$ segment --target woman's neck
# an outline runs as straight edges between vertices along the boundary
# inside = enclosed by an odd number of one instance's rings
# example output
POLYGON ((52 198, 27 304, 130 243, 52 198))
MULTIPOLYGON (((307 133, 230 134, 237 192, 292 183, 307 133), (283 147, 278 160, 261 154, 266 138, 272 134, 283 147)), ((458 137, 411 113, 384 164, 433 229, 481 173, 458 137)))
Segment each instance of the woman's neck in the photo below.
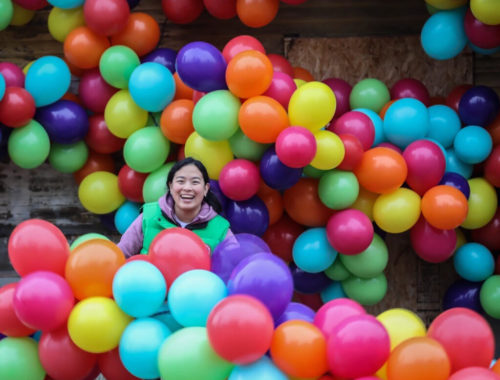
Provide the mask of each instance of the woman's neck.
POLYGON ((175 204, 174 209, 175 214, 179 220, 183 222, 188 223, 192 222, 199 213, 201 209, 201 204, 198 208, 191 210, 185 210, 179 209, 177 205, 176 206, 175 204))

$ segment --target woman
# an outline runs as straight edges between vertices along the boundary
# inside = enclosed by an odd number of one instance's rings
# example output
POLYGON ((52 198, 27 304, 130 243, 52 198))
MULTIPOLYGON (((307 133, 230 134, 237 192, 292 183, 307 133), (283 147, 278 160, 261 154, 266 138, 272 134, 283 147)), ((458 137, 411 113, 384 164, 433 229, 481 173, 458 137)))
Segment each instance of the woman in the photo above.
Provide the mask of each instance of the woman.
POLYGON ((118 245, 127 258, 139 253, 146 254, 152 241, 158 233, 167 228, 180 227, 191 230, 201 238, 212 252, 216 245, 224 240, 233 238, 229 222, 218 214, 221 210, 221 206, 217 198, 210 190, 209 176, 206 169, 200 161, 189 157, 175 163, 167 176, 167 194, 156 202, 146 203, 143 207, 142 214, 137 217, 122 236, 118 245))

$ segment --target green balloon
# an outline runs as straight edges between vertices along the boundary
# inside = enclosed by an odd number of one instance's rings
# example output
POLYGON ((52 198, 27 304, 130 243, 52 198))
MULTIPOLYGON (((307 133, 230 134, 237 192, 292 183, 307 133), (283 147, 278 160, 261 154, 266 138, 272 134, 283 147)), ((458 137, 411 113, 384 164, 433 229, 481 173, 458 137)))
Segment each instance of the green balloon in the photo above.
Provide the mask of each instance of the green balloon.
POLYGON ((211 380, 223 380, 227 378, 235 365, 226 361, 216 354, 209 342, 205 327, 187 327, 176 332, 167 338, 161 347, 158 355, 159 369, 162 380, 192 380, 196 379, 211 380))
POLYGON ((256 161, 260 160, 262 156, 269 146, 271 144, 262 144, 254 141, 248 138, 239 128, 229 139, 230 148, 236 157, 252 161, 256 161))
POLYGON ((305 167, 304 166, 303 173, 306 177, 319 179, 320 178, 326 173, 329 171, 327 170, 323 170, 315 168, 309 165, 305 167))
POLYGON ((112 86, 121 89, 127 89, 130 77, 134 69, 140 65, 140 60, 137 54, 129 47, 121 45, 116 45, 108 48, 101 56, 99 64, 99 70, 104 80, 112 86))
POLYGON ((11 0, 0 0, 0 31, 3 30, 8 27, 12 19, 14 11, 14 8, 11 0))
POLYGON ((384 274, 382 273, 377 276, 369 279, 364 279, 354 276, 342 281, 342 287, 347 296, 363 305, 367 306, 376 304, 383 299, 387 291, 387 280, 384 274))
POLYGON ((64 173, 72 173, 82 168, 86 163, 88 156, 88 148, 84 141, 79 141, 73 144, 61 144, 53 143, 50 150, 49 161, 53 168, 64 173))
POLYGON ((349 255, 339 254, 340 259, 347 269, 355 276, 367 279, 372 278, 383 272, 387 265, 389 256, 387 247, 383 239, 379 235, 374 234, 373 240, 367 249, 356 255, 349 255))
POLYGON ((239 128, 238 117, 241 104, 239 99, 230 92, 226 90, 217 90, 204 95, 196 104, 193 111, 192 118, 194 128, 199 135, 207 140, 216 141, 228 140, 239 128))
POLYGON ((346 268, 340 259, 336 258, 336 259, 332 265, 324 271, 325 275, 331 279, 335 281, 341 281, 345 280, 351 276, 351 274, 346 268))
POLYGON ((359 193, 359 184, 355 175, 351 172, 339 170, 330 170, 322 176, 319 182, 318 193, 319 197, 324 205, 331 209, 339 210, 347 208, 355 202, 359 193))
POLYGON ((493 275, 488 278, 483 284, 480 291, 480 301, 481 305, 487 314, 493 318, 500 319, 500 275, 493 275))
POLYGON ((8 337, 0 340, 0 379, 5 380, 43 380, 46 374, 41 364, 38 353, 38 345, 33 339, 25 337, 20 338, 8 337))
POLYGON ((8 144, 8 152, 11 159, 15 164, 25 169, 32 169, 41 165, 48 157, 50 150, 50 141, 47 133, 43 127, 35 120, 31 120, 27 125, 13 130, 9 137, 8 144))
POLYGON ((161 132, 160 128, 156 127, 145 127, 136 131, 130 136, 128 137, 123 149, 123 153, 125 161, 129 167, 138 172, 143 173, 150 173, 162 166, 168 156, 170 149, 170 143, 161 132))
POLYGON ((390 101, 390 94, 386 85, 380 80, 372 78, 364 79, 357 83, 352 89, 350 96, 350 103, 351 109, 360 108, 367 108, 378 113, 386 103, 390 101))
POLYGON ((166 193, 167 189, 167 185, 166 183, 168 174, 170 170, 174 164, 174 162, 169 162, 158 169, 150 173, 147 177, 143 185, 143 194, 144 202, 155 202, 162 196, 166 193))
POLYGON ((109 238, 104 235, 97 233, 89 233, 82 235, 77 238, 73 242, 70 246, 70 250, 72 250, 78 246, 86 241, 96 239, 110 240, 109 238))

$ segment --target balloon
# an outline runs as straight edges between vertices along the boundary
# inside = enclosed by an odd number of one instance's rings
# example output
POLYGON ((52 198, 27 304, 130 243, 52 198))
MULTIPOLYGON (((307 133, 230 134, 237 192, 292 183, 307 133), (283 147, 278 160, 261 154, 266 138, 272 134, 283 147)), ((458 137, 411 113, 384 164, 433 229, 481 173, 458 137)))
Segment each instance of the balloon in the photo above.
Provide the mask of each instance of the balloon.
POLYGON ((348 255, 355 255, 360 253, 369 247, 373 239, 373 227, 370 220, 365 214, 358 210, 352 209, 347 209, 338 212, 329 219, 326 230, 328 241, 334 249, 341 253, 348 255))
POLYGON ((263 357, 256 361, 250 364, 237 366, 233 369, 228 379, 229 380, 249 380, 254 379, 271 380, 288 380, 288 377, 279 369, 275 365, 267 356, 263 356, 263 357))
POLYGON ((23 88, 17 87, 8 87, 0 97, 1 100, 0 105, 0 122, 10 127, 20 127, 28 124, 35 114, 35 102, 31 94, 23 88))
MULTIPOLYGON (((98 113, 103 113, 107 103, 112 96, 117 90, 108 84, 97 69, 93 69, 84 73, 80 80, 78 89, 80 98, 85 108, 89 109, 93 112, 98 113)), ((96 117, 95 115, 90 118, 96 117)))
POLYGON ((459 131, 461 127, 460 119, 454 109, 444 105, 434 105, 428 108, 429 120, 429 130, 427 137, 434 139, 441 143, 445 148, 449 148, 453 143, 454 138, 459 131))
POLYGON ((120 45, 116 45, 108 48, 103 52, 99 62, 99 70, 102 77, 108 84, 114 87, 122 89, 126 89, 129 87, 129 83, 131 76, 134 71, 140 64, 139 58, 135 51, 129 47, 120 45))
MULTIPOLYGON (((252 36, 248 35, 241 35, 233 38, 227 42, 222 51, 222 53, 226 61, 226 62, 230 62, 232 58, 243 51, 254 50, 265 54, 265 49, 261 42, 256 38, 252 36)), ((216 2, 218 0, 204 0, 205 3, 212 1, 216 2)), ((211 13, 209 7, 205 4, 208 12, 211 13)), ((223 5, 228 6, 228 3, 223 5)))
POLYGON ((431 187, 423 196, 421 206, 423 215, 429 224, 436 228, 444 230, 451 230, 461 225, 467 216, 468 208, 467 200, 464 194, 459 190, 454 187, 445 185, 431 187))
POLYGON ((165 195, 167 190, 167 186, 166 182, 168 174, 171 168, 174 164, 174 162, 170 162, 162 166, 158 169, 147 175, 146 179, 141 187, 134 190, 140 190, 143 197, 144 202, 156 202, 161 196, 165 195))
POLYGON ((271 188, 279 190, 284 190, 290 188, 298 182, 303 171, 299 168, 292 168, 287 166, 279 160, 274 147, 269 147, 262 157, 260 163, 260 173, 264 182, 271 188))
POLYGON ((124 366, 120 358, 119 353, 119 349, 117 348, 99 355, 98 356, 98 364, 101 371, 104 377, 108 380, 140 380, 131 374, 124 366))
POLYGON ((253 161, 259 161, 266 150, 269 146, 269 144, 262 144, 248 138, 241 130, 242 129, 238 129, 229 139, 230 148, 236 157, 253 161))
POLYGON ((319 183, 318 193, 321 200, 325 205, 331 209, 338 210, 344 209, 352 205, 358 197, 359 185, 356 176, 351 172, 336 170, 331 170, 322 176, 319 183))
POLYGON ((307 322, 311 322, 312 323, 315 317, 315 312, 309 307, 301 303, 294 302, 290 302, 282 315, 277 319, 275 323, 276 327, 287 321, 292 320, 303 320, 307 322))
POLYGON ((498 96, 490 87, 484 86, 474 86, 467 90, 461 97, 458 108, 458 112, 463 123, 467 125, 486 127, 493 122, 499 111, 500 107, 500 101, 498 96))
POLYGON ((103 115, 94 115, 89 118, 89 124, 88 131, 85 137, 86 144, 95 152, 104 154, 113 153, 121 150, 126 140, 117 137, 110 132, 107 126, 103 115))
POLYGON ((411 229, 410 236, 412 247, 417 255, 422 259, 428 262, 435 263, 443 262, 452 256, 455 251, 457 243, 457 235, 454 229, 445 230, 434 227, 428 223, 424 217, 420 217, 416 224, 411 229))
MULTIPOLYGON (((47 20, 49 32, 54 39, 62 43, 63 43, 66 38, 71 31, 77 28, 85 25, 85 21, 82 7, 80 6, 70 9, 63 9, 55 6, 49 13, 48 20, 47 20)), ((81 0, 77 1, 81 3, 81 0)))
POLYGON ((84 2, 84 6, 83 6, 86 25, 94 32, 100 35, 110 36, 116 34, 125 28, 130 14, 130 9, 126 0, 107 0, 104 2, 101 0, 89 0, 84 2))
POLYGON ((73 144, 62 145, 56 143, 52 144, 49 156, 49 162, 53 168, 63 173, 72 173, 77 171, 85 165, 88 157, 88 148, 82 140, 73 144))
POLYGON ((260 175, 257 166, 248 160, 241 159, 237 159, 231 161, 225 165, 220 174, 219 181, 220 187, 223 193, 229 198, 236 201, 242 201, 247 200, 254 196, 257 192, 259 187, 260 175))
POLYGON ((109 238, 104 235, 97 233, 87 233, 82 235, 81 235, 74 240, 71 244, 70 246, 70 250, 72 250, 87 240, 98 239, 110 240, 109 238))
POLYGON ((238 54, 229 61, 226 71, 226 80, 229 90, 236 96, 240 98, 248 98, 262 94, 267 90, 271 83, 273 76, 273 68, 270 60, 264 53, 253 50, 247 50, 238 54))
POLYGON ((19 379, 34 380, 43 380, 45 377, 45 371, 40 362, 38 354, 38 348, 36 342, 30 338, 12 338, 8 337, 0 341, 0 378, 7 380, 15 380, 19 379))
POLYGON ((288 74, 277 71, 274 71, 272 77, 271 83, 267 89, 263 94, 276 100, 286 109, 288 109, 289 101, 297 87, 294 81, 288 74))
POLYGON ((293 258, 296 265, 303 270, 310 273, 318 273, 323 271, 329 267, 336 259, 338 252, 330 245, 328 238, 328 231, 323 228, 311 228, 302 233, 295 241, 293 247, 293 258))
POLYGON ((175 61, 177 54, 175 50, 168 48, 157 48, 150 53, 145 56, 140 60, 143 62, 153 62, 158 63, 166 67, 173 75, 175 72, 175 61))
POLYGON ((391 346, 391 352, 398 346, 409 339, 417 337, 426 337, 426 328, 425 324, 419 316, 413 312, 402 308, 392 308, 394 309, 389 309, 381 313, 375 318, 383 324, 389 334, 391 346))
POLYGON ((115 210, 125 201, 125 197, 120 193, 118 186, 118 180, 117 176, 111 173, 103 171, 99 171, 90 174, 80 183, 78 191, 78 196, 83 206, 90 211, 97 214, 106 214, 115 210))
POLYGON ((132 169, 127 165, 123 165, 118 174, 118 184, 120 192, 130 201, 139 203, 144 202, 142 191, 143 185, 147 177, 147 173, 140 173, 132 169))
POLYGON ((49 154, 50 148, 50 141, 46 131, 39 123, 32 119, 28 124, 13 131, 10 135, 8 141, 8 150, 9 156, 14 163, 20 167, 26 169, 32 169, 39 166, 45 161, 49 154))
POLYGON ((482 312, 482 308, 480 298, 480 292, 482 287, 482 283, 475 283, 460 279, 451 284, 443 297, 442 306, 443 304, 443 310, 446 310, 457 307, 467 308, 478 312, 482 312))
POLYGON ((226 216, 230 223, 232 231, 236 233, 249 233, 261 236, 266 230, 269 224, 269 213, 265 204, 258 196, 254 196, 246 201, 229 201, 225 210, 226 216))
POLYGON ((374 220, 381 229, 387 232, 394 233, 400 233, 410 229, 417 222, 420 215, 421 203, 420 197, 414 191, 404 188, 400 188, 391 193, 380 195, 375 202, 373 209, 374 220))
POLYGON ((194 103, 192 100, 184 99, 178 99, 169 104, 163 111, 160 122, 161 131, 167 139, 174 143, 180 144, 184 144, 189 136, 194 130, 192 118, 194 107, 194 103))
POLYGON ((484 176, 486 180, 494 186, 498 188, 500 187, 500 147, 496 146, 485 162, 484 171, 484 176))
POLYGON ((374 111, 378 113, 382 108, 390 99, 390 94, 385 84, 380 80, 372 78, 360 80, 350 91, 349 101, 351 109, 360 108, 366 108, 374 111))
POLYGON ((117 137, 122 138, 127 138, 137 130, 143 128, 146 124, 148 115, 146 110, 144 110, 138 106, 136 104, 127 90, 120 90, 111 97, 106 106, 104 114, 105 121, 110 132, 117 137))
POLYGON ((328 340, 335 329, 340 323, 351 316, 365 314, 364 308, 357 302, 347 298, 339 298, 327 302, 319 308, 314 318, 314 325, 320 329, 328 340))
POLYGON ((494 273, 495 263, 492 253, 485 247, 481 244, 475 243, 467 243, 460 247, 456 252, 454 256, 454 267, 458 274, 465 280, 477 282, 484 281, 494 273))
POLYGON ((324 271, 325 275, 331 279, 335 281, 342 281, 348 278, 351 274, 345 267, 341 260, 336 260, 331 266, 324 271))
POLYGON ((193 132, 188 138, 185 145, 185 153, 186 157, 190 156, 201 161, 207 169, 210 179, 218 179, 222 169, 227 163, 233 159, 233 156, 228 141, 210 141, 200 136, 197 132, 193 132))
POLYGON ((155 127, 145 127, 136 131, 129 136, 124 146, 123 154, 126 164, 133 169, 141 173, 149 173, 157 169, 163 165, 170 151, 170 142, 164 137, 159 128, 155 127))
POLYGON ((411 98, 417 99, 422 102, 425 106, 429 107, 430 103, 430 96, 428 91, 424 84, 420 81, 416 79, 410 78, 405 78, 398 80, 391 88, 390 93, 392 99, 411 98))
POLYGON ((500 315, 500 309, 498 306, 499 304, 498 289, 500 286, 500 275, 494 275, 490 277, 482 284, 480 292, 480 303, 485 312, 490 316, 497 319, 500 315))
POLYGON ((417 99, 405 98, 397 100, 389 106, 384 118, 384 134, 389 141, 401 148, 405 148, 411 143, 426 136, 429 129, 429 115, 426 106, 417 99))
POLYGON ((482 244, 491 250, 500 250, 500 209, 497 208, 497 210, 495 214, 488 224, 478 229, 471 230, 471 234, 472 240, 482 244))
POLYGON ((317 147, 316 153, 310 165, 316 169, 327 170, 337 167, 343 160, 345 156, 345 149, 339 136, 332 132, 327 130, 321 130, 314 133, 317 147))
POLYGON ((468 213, 466 218, 462 225, 462 227, 469 229, 475 229, 480 228, 488 224, 493 218, 496 210, 497 202, 497 195, 492 185, 482 178, 474 178, 469 180, 470 192, 471 192, 468 201, 468 213))
POLYGON ((299 268, 292 262, 289 265, 292 272, 294 287, 295 291, 300 293, 311 294, 318 293, 322 291, 331 284, 331 280, 322 272, 314 273, 307 272, 299 268))
POLYGON ((480 21, 488 25, 496 25, 500 24, 500 18, 495 12, 496 7, 494 2, 487 0, 473 0, 470 5, 471 10, 473 15, 480 21))
POLYGON ((109 41, 105 36, 101 36, 95 33, 89 28, 86 26, 81 26, 72 30, 67 36, 64 41, 64 55, 68 62, 81 69, 91 69, 98 66, 100 57, 110 45, 109 41))
POLYGON ((448 380, 464 380, 476 378, 480 378, 486 380, 498 380, 500 377, 492 372, 492 371, 486 368, 481 367, 471 366, 472 367, 461 369, 463 370, 458 371, 451 376, 448 380))
POLYGON ((328 78, 321 81, 330 87, 334 93, 336 100, 336 104, 335 117, 338 117, 349 111, 350 107, 349 102, 349 98, 352 88, 350 84, 344 80, 339 78, 328 78))
POLYGON ((467 126, 459 131, 455 137, 454 142, 454 147, 457 157, 463 162, 470 164, 476 164, 482 162, 490 155, 492 148, 492 138, 484 128, 476 126, 467 126), (470 150, 470 146, 475 146, 474 150, 470 150))
POLYGON ((351 208, 359 210, 365 214, 373 221, 373 206, 379 194, 373 193, 368 191, 362 187, 360 187, 358 196, 354 203, 351 206, 351 208))
POLYGON ((492 49, 500 46, 500 36, 499 38, 500 27, 497 25, 489 25, 482 22, 475 18, 473 14, 470 9, 468 9, 465 18, 464 25, 466 34, 469 42, 483 49, 492 49))
POLYGON ((250 0, 236 0, 236 12, 241 22, 247 26, 254 28, 258 28, 267 25, 276 17, 279 7, 279 0, 266 0, 262 1, 250 0))
POLYGON ((90 150, 88 154, 88 158, 83 167, 79 170, 73 173, 73 176, 77 184, 80 184, 86 176, 97 171, 101 171, 114 172, 114 163, 113 158, 109 155, 102 154, 96 153, 90 150))
POLYGON ((111 45, 123 45, 132 49, 140 58, 154 50, 157 46, 160 39, 160 29, 156 20, 151 16, 145 13, 132 12, 129 17, 125 28, 111 37, 111 45))
POLYGON ((13 3, 12 2, 7 0, 3 0, 0 4, 0 9, 1 13, 0 20, 0 31, 3 30, 9 26, 13 17, 14 11, 13 3))
POLYGON ((202 0, 162 0, 162 8, 165 15, 168 19, 177 24, 187 24, 193 22, 202 12, 204 8, 203 5, 202 0))
POLYGON ((163 110, 167 104, 171 102, 175 93, 175 83, 171 72, 161 64, 153 62, 146 62, 135 68, 130 77, 129 82, 129 87, 130 93, 136 104, 147 111, 154 112, 158 112, 163 110))
POLYGON ((461 191, 465 196, 468 199, 470 195, 470 189, 469 185, 467 181, 464 177, 457 173, 451 172, 445 172, 438 185, 445 185, 454 187, 461 191))
POLYGON ((21 337, 33 334, 35 330, 25 325, 18 317, 15 312, 13 300, 14 298, 14 293, 18 283, 11 283, 0 287, 0 331, 1 333, 11 337, 21 337))
POLYGON ((387 265, 388 261, 388 249, 383 239, 378 235, 374 233, 373 239, 368 247, 358 254, 350 255, 340 254, 339 258, 349 272, 350 271, 355 276, 363 278, 371 278, 376 276, 383 272, 387 265))
POLYGON ((343 115, 336 119, 332 126, 328 129, 339 135, 344 134, 349 134, 358 138, 363 147, 363 150, 368 150, 373 145, 375 134, 375 129, 371 120, 370 117, 363 113, 358 111, 350 111, 343 114, 343 115))
POLYGON ((363 305, 373 305, 381 301, 384 297, 387 291, 387 280, 384 274, 382 273, 374 277, 366 279, 354 276, 352 276, 347 279, 342 281, 342 288, 347 296, 363 305))
POLYGON ((292 260, 292 253, 293 245, 298 236, 303 232, 304 228, 299 224, 293 221, 288 215, 284 214, 276 223, 269 226, 263 236, 264 241, 269 245, 271 252, 280 257, 285 261, 288 262, 292 260))

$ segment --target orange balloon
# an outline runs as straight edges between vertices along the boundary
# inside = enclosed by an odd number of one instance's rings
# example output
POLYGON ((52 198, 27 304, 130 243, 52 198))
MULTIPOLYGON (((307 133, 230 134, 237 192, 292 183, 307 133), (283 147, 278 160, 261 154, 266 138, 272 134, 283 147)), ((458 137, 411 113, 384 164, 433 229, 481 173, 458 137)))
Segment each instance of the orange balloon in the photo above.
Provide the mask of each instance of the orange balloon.
POLYGON ((300 224, 311 227, 325 226, 328 220, 334 211, 326 207, 321 201, 318 194, 318 186, 319 182, 317 179, 309 178, 302 178, 293 186, 285 191, 283 197, 284 206, 285 210, 292 220, 300 224))
POLYGON ((80 300, 90 297, 100 296, 107 297, 112 297, 112 284, 114 276, 117 271, 126 261, 124 255, 118 246, 110 241, 102 239, 93 239, 84 242, 73 249, 66 263, 65 274, 66 279, 71 287, 76 298, 80 300))
POLYGON ((129 47, 136 52, 137 56, 142 56, 150 52, 156 48, 160 39, 160 29, 156 20, 151 16, 145 13, 135 12, 137 13, 131 13, 124 29, 111 37, 111 41, 112 45, 124 45, 129 47))
POLYGON ((385 116, 385 114, 390 106, 398 99, 393 99, 386 103, 379 112, 379 115, 383 120, 385 116))
POLYGON ((493 144, 493 146, 496 146, 500 144, 500 112, 499 114, 491 124, 487 126, 487 129, 492 138, 493 144))
POLYGON ((81 26, 71 31, 66 38, 64 42, 64 56, 69 63, 81 69, 89 69, 97 67, 101 56, 106 49, 110 47, 110 43, 107 37, 96 34, 89 28, 85 26, 81 26))
POLYGON ((304 68, 300 67, 293 67, 294 77, 292 78, 296 79, 300 79, 303 80, 307 82, 314 81, 314 77, 313 76, 309 71, 304 68))
POLYGON ((496 374, 500 375, 500 362, 498 359, 492 367, 491 366, 491 371, 495 373, 496 374))
POLYGON ((248 138, 260 143, 274 143, 280 132, 289 126, 289 119, 286 111, 280 103, 272 98, 265 96, 257 96, 249 99, 244 102, 240 109, 238 118, 241 129, 248 138))
POLYGON ((161 132, 171 141, 178 144, 184 144, 189 136, 194 130, 192 119, 192 115, 194 107, 194 103, 192 100, 184 99, 180 99, 174 101, 167 106, 162 113, 160 121, 161 132))
POLYGON ((274 19, 277 14, 279 7, 279 0, 237 0, 236 7, 237 14, 242 23, 250 27, 257 28, 267 25, 274 19))
POLYGON ((284 211, 283 200, 280 192, 276 190, 272 189, 272 191, 266 191, 262 193, 259 191, 257 194, 261 200, 265 203, 269 213, 269 225, 275 224, 282 216, 284 211))
POLYGON ((174 100, 182 99, 186 99, 193 100, 193 96, 194 90, 185 84, 180 78, 177 72, 175 72, 173 76, 174 77, 175 85, 175 91, 174 100))
POLYGON ((407 340, 398 345, 391 353, 387 363, 387 374, 389 379, 394 380, 445 380, 449 378, 451 367, 450 361, 446 352, 442 345, 437 341, 428 337, 415 337, 407 340))
POLYGON ((245 99, 263 94, 270 86, 273 76, 273 67, 271 62, 265 54, 255 50, 248 50, 240 53, 230 60, 227 66, 226 73, 226 81, 229 89, 235 96, 245 99))
POLYGON ((113 173, 115 168, 113 157, 111 155, 105 154, 96 153, 95 151, 89 150, 89 154, 86 162, 82 168, 77 171, 73 173, 74 179, 78 185, 88 175, 94 172, 99 171, 107 171, 113 173))
POLYGON ((326 340, 321 330, 311 323, 300 320, 290 320, 279 325, 276 329, 272 339, 270 351, 273 362, 284 372, 288 375, 293 376, 307 378, 315 378, 325 373, 328 367, 327 363, 326 340))
POLYGON ((467 199, 463 193, 455 187, 443 185, 433 187, 426 192, 422 198, 421 207, 423 215, 427 222, 436 228, 444 230, 453 229, 461 225, 467 216, 468 210, 468 204, 467 199))
POLYGON ((407 173, 407 165, 402 155, 394 150, 389 148, 381 147, 375 147, 364 152, 361 161, 353 171, 358 179, 359 184, 369 191, 376 193, 389 193, 399 188, 403 184, 406 179, 407 173))

